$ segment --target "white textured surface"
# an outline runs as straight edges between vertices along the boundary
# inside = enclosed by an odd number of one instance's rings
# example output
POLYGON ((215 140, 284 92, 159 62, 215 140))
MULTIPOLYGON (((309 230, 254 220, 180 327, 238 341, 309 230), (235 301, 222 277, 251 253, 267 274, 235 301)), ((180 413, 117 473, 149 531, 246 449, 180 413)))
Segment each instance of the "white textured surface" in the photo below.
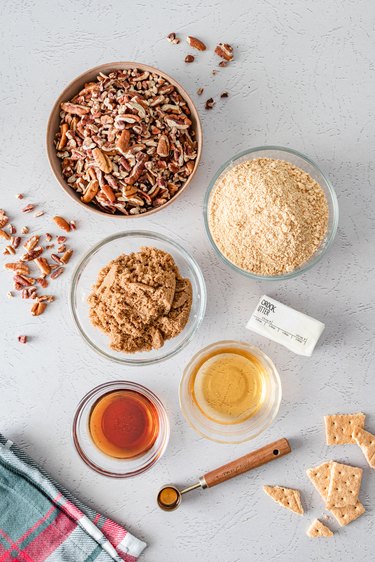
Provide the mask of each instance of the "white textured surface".
MULTIPOLYGON (((186 1, 132 2, 67 1, 62 3, 2 0, 1 5, 1 205, 14 217, 20 205, 14 193, 25 192, 25 202, 36 202, 52 216, 63 208, 64 215, 78 220, 79 230, 70 237, 76 251, 72 266, 86 249, 103 237, 120 229, 147 228, 169 233, 190 249, 204 270, 209 294, 207 315, 197 338, 176 358, 153 368, 125 368, 108 362, 94 354, 77 335, 68 310, 67 297, 73 267, 53 285, 59 298, 42 318, 31 318, 27 302, 8 302, 5 296, 11 277, 1 271, 1 431, 22 446, 53 475, 83 499, 127 525, 150 544, 142 559, 146 562, 222 562, 326 560, 374 560, 375 475, 367 467, 360 451, 355 446, 325 447, 322 418, 324 413, 366 411, 368 428, 375 432, 374 375, 374 196, 375 70, 373 61, 375 8, 372 0, 213 2, 186 1), (205 138, 203 160, 191 188, 175 204, 149 220, 122 223, 90 215, 66 198, 49 171, 44 145, 46 123, 51 106, 67 82, 89 67, 114 60, 136 60, 157 66, 174 76, 192 93, 201 112, 205 138), (295 147, 317 161, 331 178, 338 195, 342 218, 334 247, 318 267, 298 279, 272 284, 252 282, 230 271, 217 258, 208 244, 202 221, 202 200, 211 175, 224 160, 244 148, 269 143, 295 147), (257 344, 274 359, 282 378, 284 395, 278 421, 262 437, 241 446, 219 445, 200 439, 181 418, 176 391, 183 366, 198 348, 223 337, 247 340, 257 344), (76 456, 69 433, 76 402, 94 385, 119 378, 134 379, 152 388, 168 407, 173 431, 166 455, 152 471, 129 481, 109 480, 90 471, 76 456), (308 539, 304 533, 314 517, 322 514, 323 504, 305 476, 305 469, 329 457, 365 467, 361 498, 368 512, 356 522, 341 530, 330 541, 308 539), (326 331, 312 358, 300 358, 285 349, 245 331, 244 326, 263 291, 325 322, 326 331), (165 482, 190 483, 202 473, 282 435, 290 438, 294 451, 289 457, 211 490, 190 497, 177 513, 163 514, 155 505, 156 490, 165 482), (302 519, 276 506, 260 489, 264 483, 296 487, 302 491, 306 514, 302 519), (196 35, 206 41, 211 51, 197 55, 199 62, 186 66, 183 61, 188 45, 171 46, 164 38, 170 31, 196 35), (210 71, 217 63, 212 49, 219 40, 234 44, 237 61, 213 77, 210 71), (212 112, 202 110, 203 100, 228 88, 229 100, 219 100, 212 112), (29 345, 19 345, 16 336, 25 333, 32 337, 29 345), (207 87, 202 99, 194 95, 198 85, 207 87)), ((49 218, 29 219, 30 224, 45 224, 49 218)), ((24 216, 14 222, 22 227, 24 216)))

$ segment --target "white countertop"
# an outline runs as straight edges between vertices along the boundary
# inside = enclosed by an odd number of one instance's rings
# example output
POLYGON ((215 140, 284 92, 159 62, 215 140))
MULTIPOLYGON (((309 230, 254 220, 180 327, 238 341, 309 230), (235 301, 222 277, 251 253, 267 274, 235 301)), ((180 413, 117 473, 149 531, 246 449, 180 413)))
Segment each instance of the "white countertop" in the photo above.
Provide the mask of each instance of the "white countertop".
POLYGON ((9 302, 5 296, 11 285, 11 275, 1 270, 1 388, 0 431, 16 442, 57 479, 85 501, 118 520, 149 543, 143 562, 206 562, 374 560, 375 472, 370 470, 357 446, 326 447, 322 416, 327 413, 365 411, 368 429, 375 433, 374 336, 374 202, 375 69, 373 60, 375 7, 371 0, 317 1, 311 2, 270 0, 219 2, 182 1, 130 2, 69 1, 62 3, 2 0, 1 7, 1 203, 20 228, 23 224, 44 225, 58 212, 77 220, 78 230, 70 236, 75 252, 69 271, 51 286, 58 298, 45 315, 35 319, 29 314, 30 303, 17 298, 9 302), (102 62, 133 60, 158 66, 181 82, 192 95, 201 114, 204 131, 203 159, 191 187, 174 204, 153 217, 131 222, 100 218, 79 207, 63 193, 49 170, 44 143, 46 124, 53 101, 69 81, 85 70, 102 62), (73 270, 83 252, 108 234, 137 227, 163 232, 181 242, 200 263, 208 285, 208 306, 204 322, 195 340, 176 357, 153 367, 133 368, 113 364, 95 354, 77 334, 68 309, 68 291, 73 270), (299 278, 282 283, 253 282, 229 270, 215 255, 205 235, 201 204, 210 178, 225 159, 246 148, 266 144, 286 145, 306 153, 322 167, 334 184, 340 204, 340 226, 334 245, 318 266, 299 278), (242 339, 260 346, 276 362, 283 383, 283 400, 277 421, 265 434, 250 443, 234 446, 217 444, 202 439, 189 428, 179 412, 177 389, 183 366, 200 347, 222 338, 242 339), (88 390, 104 381, 129 378, 150 387, 165 402, 173 428, 169 448, 160 463, 140 477, 122 481, 108 479, 89 470, 76 455, 70 433, 75 405, 88 390), (361 496, 367 513, 329 540, 311 540, 304 534, 312 519, 323 514, 323 503, 305 475, 305 469, 332 457, 365 468, 361 496), (327 328, 312 358, 299 357, 280 346, 246 331, 244 327, 261 293, 266 293, 325 322, 327 328), (207 471, 283 435, 292 441, 292 455, 213 489, 192 495, 176 513, 164 514, 155 505, 156 490, 164 483, 190 484, 207 471), (302 518, 278 507, 262 491, 262 484, 278 484, 300 489, 307 514, 302 518), (211 49, 186 66, 183 59, 190 50, 184 42, 174 47, 164 37, 172 31, 201 37, 211 49), (218 41, 234 45, 236 61, 212 77, 218 61, 212 51, 218 41), (37 219, 17 214, 17 209, 32 201, 49 214, 37 219), (208 112, 203 109, 204 100, 227 89, 230 95, 208 112), (20 345, 16 338, 22 333, 31 337, 28 345, 20 345), (206 87, 201 99, 195 93, 199 86, 206 87), (16 199, 17 192, 26 194, 23 203, 16 199))

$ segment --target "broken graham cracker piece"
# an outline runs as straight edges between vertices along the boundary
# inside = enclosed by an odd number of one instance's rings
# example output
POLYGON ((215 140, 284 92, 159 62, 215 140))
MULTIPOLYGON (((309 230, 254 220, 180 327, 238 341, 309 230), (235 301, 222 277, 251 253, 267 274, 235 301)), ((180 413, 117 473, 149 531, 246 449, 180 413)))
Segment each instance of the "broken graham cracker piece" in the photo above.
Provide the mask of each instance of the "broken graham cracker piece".
MULTIPOLYGON (((333 461, 327 461, 316 467, 307 470, 307 475, 325 502, 327 500, 329 484, 330 484, 331 472, 333 461)), ((345 526, 356 519, 365 512, 365 508, 359 500, 357 500, 356 504, 342 507, 333 507, 329 510, 341 526, 345 526)))
POLYGON ((361 448, 370 467, 375 468, 375 436, 361 427, 357 427, 353 433, 353 437, 355 441, 359 446, 361 448))
POLYGON ((343 507, 332 507, 330 510, 333 515, 341 526, 344 526, 350 523, 356 519, 364 513, 365 509, 362 503, 358 499, 356 505, 350 505, 343 507))
POLYGON ((360 468, 335 462, 333 462, 331 469, 331 477, 328 492, 326 506, 329 510, 333 507, 344 507, 350 505, 356 505, 361 484, 363 470, 360 468))
POLYGON ((331 477, 331 473, 332 461, 327 461, 316 467, 307 470, 307 474, 309 478, 323 499, 323 500, 327 500, 328 495, 328 491, 331 477))
POLYGON ((287 488, 278 486, 269 486, 265 485, 263 488, 264 492, 270 496, 274 501, 278 503, 283 507, 292 511, 302 516, 304 512, 302 505, 300 496, 300 492, 297 490, 287 488))
POLYGON ((357 428, 363 428, 365 421, 365 414, 360 412, 355 414, 342 414, 328 415, 324 417, 326 434, 326 439, 327 445, 354 444, 355 440, 353 436, 353 431, 357 428))
POLYGON ((320 521, 317 519, 315 519, 310 526, 307 531, 307 535, 312 538, 332 537, 333 536, 333 532, 325 525, 320 521))

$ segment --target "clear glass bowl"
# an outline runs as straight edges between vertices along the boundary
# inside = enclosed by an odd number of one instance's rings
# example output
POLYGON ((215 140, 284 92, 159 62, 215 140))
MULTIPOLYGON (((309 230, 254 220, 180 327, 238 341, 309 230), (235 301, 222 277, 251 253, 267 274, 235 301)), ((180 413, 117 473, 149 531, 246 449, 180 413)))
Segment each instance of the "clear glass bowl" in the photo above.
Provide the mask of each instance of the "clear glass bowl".
POLYGON ((322 257, 326 252, 332 243, 335 237, 337 229, 339 217, 339 209, 336 194, 330 181, 315 163, 311 159, 295 150, 278 146, 263 146, 243 151, 230 159, 221 166, 212 179, 206 193, 204 204, 204 220, 208 237, 214 249, 221 259, 234 270, 250 278, 261 280, 283 280, 293 278, 305 272, 315 265, 322 257), (258 275, 240 268, 225 257, 221 251, 217 246, 211 234, 208 219, 208 213, 211 196, 214 190, 217 180, 229 170, 240 163, 259 158, 268 158, 284 160, 300 168, 311 175, 312 178, 322 187, 327 199, 329 211, 327 233, 319 248, 311 258, 299 267, 288 273, 280 275, 268 276, 258 275))
POLYGON ((258 348, 250 344, 231 340, 216 342, 206 347, 193 356, 185 369, 180 383, 179 394, 180 408, 185 418, 192 428, 205 438, 222 443, 240 443, 253 439, 268 428, 277 416, 281 400, 282 392, 280 377, 272 360, 258 348), (206 417, 194 401, 189 388, 190 382, 194 374, 196 367, 205 357, 213 352, 221 350, 225 348, 237 349, 247 351, 256 357, 262 364, 267 374, 265 381, 264 397, 262 405, 255 415, 240 423, 230 425, 216 422, 206 417))
POLYGON ((127 381, 113 381, 99 386, 93 389, 82 399, 77 408, 74 418, 72 431, 74 443, 77 451, 81 458, 89 467, 103 475, 118 478, 125 478, 135 476, 144 472, 149 469, 161 458, 165 451, 169 441, 170 429, 168 418, 164 406, 155 394, 142 385, 127 381), (159 432, 153 447, 140 456, 130 459, 120 459, 107 456, 94 444, 89 431, 89 417, 95 403, 104 395, 119 390, 132 390, 146 397, 154 406, 157 411, 159 420, 159 432))
POLYGON ((180 245, 163 235, 147 231, 129 231, 110 236, 92 248, 82 259, 73 276, 70 300, 73 317, 79 331, 87 343, 97 352, 103 356, 119 363, 130 365, 146 365, 162 361, 173 356, 189 343, 198 329, 204 317, 206 305, 206 289, 203 275, 196 261, 180 245), (165 342, 163 347, 151 351, 128 354, 112 350, 109 346, 109 339, 106 334, 91 324, 87 299, 96 280, 100 269, 123 253, 127 254, 139 251, 142 246, 151 246, 165 251, 171 254, 177 265, 182 276, 190 279, 193 293, 192 305, 189 319, 185 327, 179 335, 165 342))

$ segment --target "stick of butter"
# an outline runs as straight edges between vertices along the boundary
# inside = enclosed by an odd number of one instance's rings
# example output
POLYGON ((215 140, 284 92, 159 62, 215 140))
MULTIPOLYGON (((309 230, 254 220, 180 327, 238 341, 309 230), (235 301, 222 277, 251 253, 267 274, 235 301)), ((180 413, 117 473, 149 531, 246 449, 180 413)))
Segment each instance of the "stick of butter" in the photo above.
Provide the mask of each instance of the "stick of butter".
POLYGON ((265 295, 262 295, 255 310, 246 326, 246 328, 270 339, 286 347, 297 354, 307 356, 311 356, 316 345, 325 327, 323 323, 291 308, 265 295))

